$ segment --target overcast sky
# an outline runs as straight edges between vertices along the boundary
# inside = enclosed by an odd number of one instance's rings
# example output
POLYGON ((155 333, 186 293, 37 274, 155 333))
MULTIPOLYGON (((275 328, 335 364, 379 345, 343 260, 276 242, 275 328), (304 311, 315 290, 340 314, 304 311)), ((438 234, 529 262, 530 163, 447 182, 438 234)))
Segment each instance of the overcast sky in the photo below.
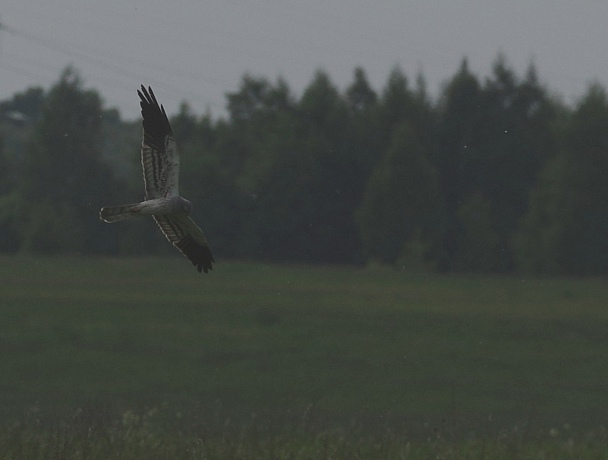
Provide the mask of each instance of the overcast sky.
POLYGON ((208 109, 215 114, 223 114, 226 92, 235 91, 244 72, 274 80, 281 75, 297 95, 310 82, 316 69, 324 69, 342 90, 350 83, 354 67, 362 65, 375 89, 381 90, 391 69, 398 65, 412 81, 419 72, 425 75, 430 93, 436 95, 442 83, 456 72, 463 57, 467 57, 473 73, 486 77, 499 51, 521 76, 533 61, 543 82, 570 103, 583 95, 590 81, 608 82, 608 0, 415 0, 309 0, 303 1, 281 0, 113 0, 109 1, 59 0, 2 0, 0 12, 0 101, 35 84, 48 89, 68 63, 80 71, 86 86, 98 89, 108 107, 118 107, 125 119, 137 119, 139 108, 136 90, 141 83, 150 84, 169 113, 174 113, 183 99, 199 114, 208 109))

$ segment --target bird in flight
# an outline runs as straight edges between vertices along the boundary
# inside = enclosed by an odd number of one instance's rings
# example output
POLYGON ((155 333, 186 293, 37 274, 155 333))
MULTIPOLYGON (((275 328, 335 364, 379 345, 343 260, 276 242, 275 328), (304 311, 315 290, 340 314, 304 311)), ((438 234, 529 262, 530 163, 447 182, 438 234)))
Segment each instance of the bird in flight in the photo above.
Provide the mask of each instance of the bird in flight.
POLYGON ((207 239, 202 231, 189 216, 192 210, 192 203, 179 195, 178 181, 179 177, 179 157, 173 133, 163 106, 158 104, 151 87, 146 88, 142 85, 138 92, 143 120, 143 137, 141 151, 141 159, 145 189, 145 202, 102 208, 99 215, 101 220, 110 223, 127 219, 137 216, 151 215, 167 239, 189 259, 199 272, 212 270, 213 257, 207 239))

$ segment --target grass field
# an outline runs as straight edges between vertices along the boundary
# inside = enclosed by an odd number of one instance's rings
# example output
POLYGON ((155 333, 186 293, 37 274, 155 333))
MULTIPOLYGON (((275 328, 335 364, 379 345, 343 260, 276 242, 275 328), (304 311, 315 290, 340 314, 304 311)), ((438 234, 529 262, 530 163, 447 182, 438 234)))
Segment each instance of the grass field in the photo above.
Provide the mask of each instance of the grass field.
POLYGON ((207 276, 201 276, 183 259, 6 258, 0 258, 0 421, 4 429, 0 438, 0 458, 109 458, 166 458, 469 458, 607 458, 605 425, 608 421, 608 282, 601 279, 525 279, 513 277, 421 275, 390 270, 335 267, 303 267, 224 262, 207 276))

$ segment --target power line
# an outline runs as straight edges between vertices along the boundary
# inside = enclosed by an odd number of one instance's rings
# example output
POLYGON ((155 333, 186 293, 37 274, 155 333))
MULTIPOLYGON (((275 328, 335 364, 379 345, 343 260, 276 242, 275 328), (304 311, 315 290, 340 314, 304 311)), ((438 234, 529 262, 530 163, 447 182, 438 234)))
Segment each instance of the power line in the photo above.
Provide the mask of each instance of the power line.
MULTIPOLYGON (((72 45, 68 47, 55 40, 48 39, 32 33, 17 29, 0 22, 0 30, 27 41, 35 45, 91 65, 104 71, 95 73, 95 79, 114 87, 127 88, 123 80, 108 77, 108 73, 131 80, 135 80, 139 83, 151 84, 165 89, 179 97, 183 97, 186 93, 203 101, 206 106, 223 109, 224 105, 220 102, 209 100, 199 93, 190 91, 186 92, 182 88, 164 80, 158 80, 153 75, 157 73, 170 74, 175 74, 175 70, 162 65, 152 63, 135 58, 112 58, 106 59, 99 57, 100 53, 94 54, 80 51, 72 45), (147 68, 153 72, 143 72, 130 69, 126 66, 116 65, 118 59, 122 60, 127 59, 130 66, 134 64, 141 68, 147 68)), ((9 53, 2 53, 11 56, 11 62, 3 62, 2 68, 15 74, 36 80, 40 80, 40 72, 28 70, 18 65, 17 61, 27 61, 28 66, 45 66, 39 61, 27 60, 20 56, 9 53)), ((198 83, 204 82, 213 86, 221 87, 222 79, 205 76, 188 70, 180 69, 179 76, 198 83)), ((128 89, 132 91, 132 86, 128 84, 128 89)))

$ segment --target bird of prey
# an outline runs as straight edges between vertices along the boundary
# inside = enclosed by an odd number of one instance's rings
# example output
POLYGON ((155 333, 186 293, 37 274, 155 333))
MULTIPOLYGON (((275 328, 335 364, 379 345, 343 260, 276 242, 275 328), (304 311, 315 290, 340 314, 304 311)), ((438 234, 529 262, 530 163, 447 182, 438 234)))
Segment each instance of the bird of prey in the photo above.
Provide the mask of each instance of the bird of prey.
POLYGON ((141 160, 145 189, 145 202, 102 208, 100 212, 100 219, 109 223, 123 220, 138 216, 151 215, 154 219, 167 239, 187 257, 198 270, 206 273, 213 268, 211 263, 215 262, 205 235, 199 227, 188 217, 192 210, 191 203, 179 195, 178 183, 179 175, 179 157, 173 133, 163 106, 158 104, 151 87, 146 88, 142 85, 138 92, 143 120, 143 137, 141 151, 141 160))

